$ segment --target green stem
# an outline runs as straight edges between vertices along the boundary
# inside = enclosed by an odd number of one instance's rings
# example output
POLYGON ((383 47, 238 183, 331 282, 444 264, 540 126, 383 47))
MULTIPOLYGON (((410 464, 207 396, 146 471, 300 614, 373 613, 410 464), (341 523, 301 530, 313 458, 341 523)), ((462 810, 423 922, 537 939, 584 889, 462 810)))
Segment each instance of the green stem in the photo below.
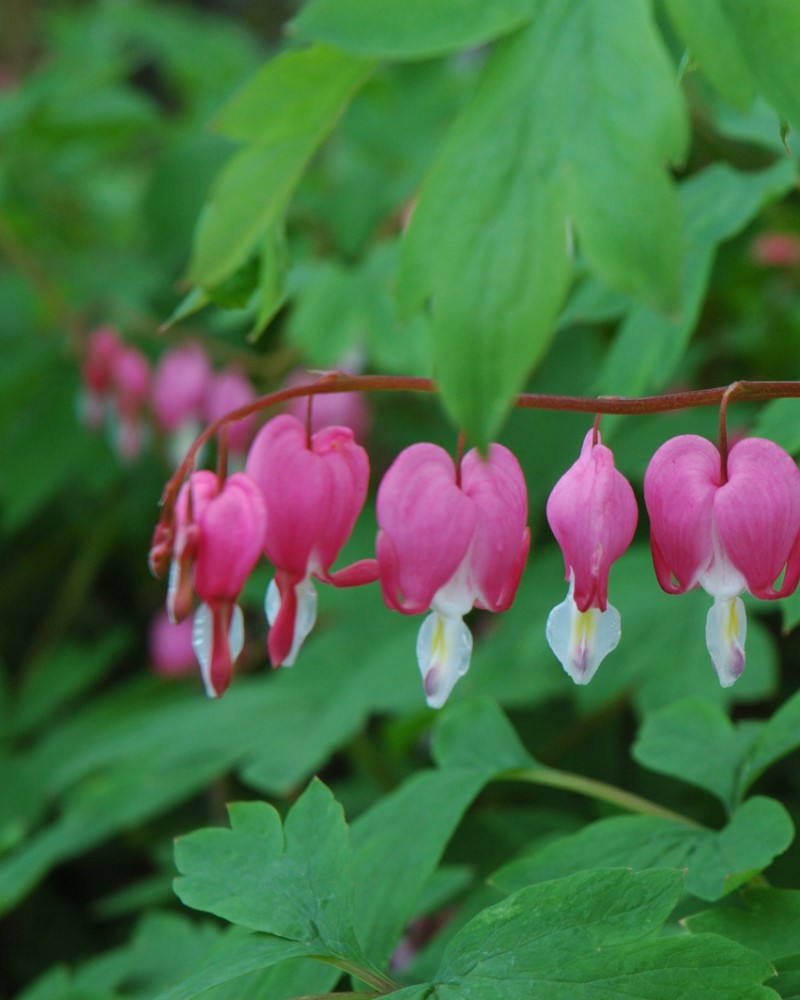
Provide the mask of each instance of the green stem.
POLYGON ((498 776, 498 780, 514 780, 543 785, 577 793, 616 806, 625 811, 653 816, 700 829, 701 824, 682 814, 675 812, 647 799, 625 791, 615 786, 576 774, 546 767, 516 769, 504 772, 498 776))
POLYGON ((375 970, 366 969, 342 957, 327 957, 323 960, 374 988, 378 993, 384 995, 399 990, 400 986, 392 980, 384 976, 375 970))

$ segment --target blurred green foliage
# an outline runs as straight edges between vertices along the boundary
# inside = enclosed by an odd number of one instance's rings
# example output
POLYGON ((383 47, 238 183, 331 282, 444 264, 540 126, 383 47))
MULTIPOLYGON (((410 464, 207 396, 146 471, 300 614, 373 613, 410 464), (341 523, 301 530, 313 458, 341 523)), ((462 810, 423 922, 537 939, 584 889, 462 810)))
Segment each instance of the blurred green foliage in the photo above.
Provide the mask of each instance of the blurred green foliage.
MULTIPOLYGON (((797 190, 799 16, 791 0, 685 2, 608 0, 312 0, 296 12, 278 4, 241 16, 152 0, 95 0, 41 6, 0 40, 0 606, 0 995, 35 1000, 257 996, 277 1000, 397 985, 398 998, 556 998, 566 965, 588 999, 616 975, 621 995, 706 997, 713 968, 715 997, 795 997, 800 948, 793 821, 800 815, 796 594, 769 608, 749 600, 748 668, 734 688, 719 688, 704 649, 705 596, 666 597, 655 585, 643 515, 636 543, 611 573, 612 601, 622 612, 623 640, 588 689, 574 688, 545 645, 545 619, 565 591, 562 559, 543 519, 548 491, 575 458, 588 423, 583 415, 508 410, 515 391, 633 395, 754 378, 794 378, 800 368, 800 211, 797 190), (146 636, 165 589, 147 575, 146 552, 169 467, 167 438, 153 426, 138 459, 122 463, 110 438, 83 425, 81 370, 90 331, 111 324, 155 364, 167 347, 193 339, 220 365, 239 364, 265 393, 298 367, 437 376, 442 398, 371 397, 373 485, 403 446, 426 439, 454 449, 458 424, 477 445, 498 437, 518 454, 529 488, 532 555, 513 608, 501 616, 473 613, 474 663, 437 719, 425 706, 414 659, 417 622, 386 611, 376 587, 320 594, 320 620, 293 670, 267 670, 262 602, 269 573, 260 567, 243 594, 249 640, 233 687, 219 703, 203 699, 199 678, 157 676, 146 636), (770 256, 764 238, 779 234, 798 258, 770 256)), ((688 432, 715 436, 716 412, 603 420, 603 434, 638 493, 649 457, 666 438, 688 432)), ((762 434, 800 453, 800 406, 784 401, 730 409, 732 430, 762 434)), ((372 555, 376 523, 370 499, 344 557, 372 555)))

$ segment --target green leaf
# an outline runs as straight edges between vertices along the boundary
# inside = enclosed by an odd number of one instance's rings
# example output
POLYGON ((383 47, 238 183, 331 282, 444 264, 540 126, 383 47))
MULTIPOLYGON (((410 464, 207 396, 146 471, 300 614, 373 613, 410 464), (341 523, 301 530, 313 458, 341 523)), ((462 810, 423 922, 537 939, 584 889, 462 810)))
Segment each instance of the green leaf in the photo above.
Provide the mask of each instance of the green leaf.
POLYGON ((254 255, 250 257, 233 272, 217 284, 204 288, 210 300, 220 307, 228 309, 237 309, 245 307, 250 301, 258 283, 260 270, 258 257, 254 255))
POLYGON ((437 0, 436 4, 424 0, 311 0, 291 24, 301 37, 329 43, 353 53, 381 58, 426 58, 484 44, 522 25, 536 13, 541 0, 496 0, 488 4, 481 0, 437 0))
POLYGON ((231 830, 218 828, 198 831, 176 841, 176 865, 183 876, 176 880, 175 891, 186 905, 213 913, 239 925, 280 937, 304 946, 307 954, 333 955, 359 963, 363 957, 353 933, 353 893, 351 848, 347 826, 340 806, 322 783, 314 780, 292 808, 283 826, 275 809, 263 803, 237 803, 229 806, 231 830))
POLYGON ((640 764, 655 771, 679 778, 706 790, 717 797, 729 811, 735 806, 739 789, 739 768, 743 757, 757 734, 750 728, 736 728, 719 707, 696 697, 677 702, 645 717, 632 751, 634 757, 640 764))
POLYGON ((734 726, 720 708, 699 699, 685 699, 647 716, 633 747, 633 756, 643 765, 655 771, 677 777, 710 791, 730 810, 769 766, 800 747, 800 693, 796 693, 767 720, 744 720, 734 726))
POLYGON ((753 430, 753 435, 769 438, 792 454, 796 455, 800 450, 800 406, 797 399, 778 399, 765 404, 758 412, 753 430))
POLYGON ((797 54, 800 49, 800 18, 795 0, 763 0, 757 6, 747 0, 723 0, 723 6, 737 34, 759 88, 781 117, 786 118, 796 128, 800 128, 800 94, 797 87, 797 54))
POLYGON ((661 866, 686 868, 686 889, 703 900, 715 900, 734 890, 770 864, 792 842, 794 830, 786 810, 775 800, 755 796, 746 802, 722 830, 716 831, 649 816, 621 816, 596 821, 578 832, 558 839, 531 854, 511 863, 493 876, 492 881, 505 891, 513 891, 523 886, 598 867, 623 866, 638 870, 661 866))
POLYGON ((800 691, 786 701, 760 728, 750 747, 741 769, 741 783, 744 788, 750 787, 755 780, 772 764, 800 747, 800 691))
POLYGON ((684 919, 683 923, 691 933, 715 933, 731 939, 772 960, 799 953, 800 947, 800 891, 769 888, 742 889, 739 895, 740 907, 719 907, 696 914, 684 919))
POLYGON ((365 952, 373 962, 381 966, 387 962, 400 937, 402 931, 413 915, 423 890, 433 873, 445 847, 466 809, 487 781, 485 772, 462 770, 424 772, 414 775, 393 792, 380 800, 352 825, 354 861, 356 935, 365 952), (424 822, 416 823, 415 817, 424 817, 424 822))
POLYGON ((249 335, 249 340, 256 340, 260 334, 264 332, 272 319, 284 303, 286 298, 286 280, 289 268, 289 257, 283 225, 275 225, 268 230, 262 243, 258 277, 256 318, 249 335))
POLYGON ((434 983, 437 999, 452 1000, 573 1000, 577 997, 610 1000, 674 1000, 706 1000, 711 995, 722 1000, 768 1000, 770 992, 757 985, 773 972, 767 961, 733 943, 713 936, 652 938, 677 903, 682 887, 681 872, 666 870, 636 872, 599 869, 524 889, 479 914, 452 939, 434 983))
POLYGON ((115 664, 131 635, 126 631, 118 630, 108 632, 92 645, 73 643, 65 643, 32 664, 30 670, 25 674, 14 704, 9 729, 16 736, 24 735, 41 724, 48 718, 87 690, 115 664))
POLYGON ((705 0, 701 4, 691 0, 662 0, 669 15, 681 37, 689 49, 692 60, 698 62, 702 71, 725 98, 745 111, 755 95, 755 86, 745 54, 737 34, 724 9, 725 0, 705 0))
POLYGON ((684 243, 686 250, 682 271, 681 305, 677 315, 667 317, 646 305, 635 306, 621 326, 599 376, 595 388, 598 393, 636 395, 662 388, 672 379, 694 329, 705 296, 717 245, 742 230, 764 206, 787 192, 795 183, 798 168, 791 160, 784 157, 765 170, 744 173, 723 164, 714 164, 681 184, 680 195, 684 211, 684 243))
POLYGON ((474 698, 464 703, 450 706, 439 718, 434 735, 433 754, 440 767, 453 768, 468 768, 487 772, 493 775, 503 771, 532 766, 536 763, 521 743, 513 727, 494 701, 487 698, 474 698))
POLYGON ((181 300, 167 319, 160 327, 160 332, 164 333, 168 331, 174 326, 198 312, 211 302, 211 296, 201 288, 195 287, 190 290, 181 300))
POLYGON ((302 51, 286 53, 268 63, 233 99, 218 117, 217 125, 224 134, 248 143, 247 147, 233 156, 220 173, 199 222, 190 269, 190 280, 206 288, 216 286, 241 266, 272 226, 279 224, 294 188, 315 151, 333 127, 346 106, 372 70, 374 64, 320 45, 302 51))
POLYGON ((673 82, 673 73, 646 6, 614 1, 601 5, 545 0, 533 23, 496 47, 476 96, 452 128, 426 182, 404 243, 399 289, 407 309, 430 299, 434 323, 434 367, 449 415, 483 446, 496 433, 510 400, 546 348, 569 281, 567 225, 573 219, 589 262, 611 285, 639 294, 663 307, 674 307, 678 293, 680 209, 663 163, 682 157, 686 139, 685 115, 673 82), (599 96, 596 105, 586 106, 589 94, 599 96), (614 96, 622 91, 629 97, 623 103, 614 96))

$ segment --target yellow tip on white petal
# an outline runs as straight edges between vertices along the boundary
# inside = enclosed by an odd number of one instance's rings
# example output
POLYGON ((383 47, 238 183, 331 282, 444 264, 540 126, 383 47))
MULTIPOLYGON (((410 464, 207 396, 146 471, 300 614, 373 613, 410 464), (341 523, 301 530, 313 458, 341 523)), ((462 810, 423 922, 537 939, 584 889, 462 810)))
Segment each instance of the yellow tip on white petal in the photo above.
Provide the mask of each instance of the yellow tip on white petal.
POLYGON ((603 659, 618 645, 621 635, 620 617, 618 611, 609 604, 603 613, 597 608, 591 608, 584 612, 579 611, 573 597, 573 586, 571 582, 569 592, 565 601, 553 608, 548 618, 546 629, 546 635, 548 643, 565 670, 576 684, 585 685, 592 679, 603 659))
POLYGON ((460 617, 445 615, 434 612, 424 620, 419 632, 417 643, 417 656, 428 706, 441 709, 459 678, 468 671, 472 649, 472 635, 460 617))
POLYGON ((745 664, 746 615, 743 603, 739 597, 733 598, 717 598, 708 613, 706 624, 706 644, 721 686, 726 687, 732 686, 744 670, 745 664))

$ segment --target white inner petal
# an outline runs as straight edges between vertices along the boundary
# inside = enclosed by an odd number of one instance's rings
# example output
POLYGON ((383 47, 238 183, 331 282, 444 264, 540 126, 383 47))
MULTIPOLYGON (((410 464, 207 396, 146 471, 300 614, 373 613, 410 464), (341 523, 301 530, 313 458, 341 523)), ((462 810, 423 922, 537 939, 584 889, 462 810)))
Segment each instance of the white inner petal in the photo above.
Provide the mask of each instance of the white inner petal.
POLYGON ((228 637, 228 643, 230 652, 231 662, 235 663, 242 651, 244 644, 244 618, 242 610, 239 605, 233 605, 228 637))
POLYGON ((470 549, 449 581, 435 593, 431 603, 431 609, 443 616, 461 618, 472 608, 476 595, 470 583, 470 549))
POLYGON ((170 566, 167 591, 166 606, 169 620, 171 624, 176 624, 177 620, 175 616, 174 607, 175 597, 178 589, 180 568, 177 559, 173 558, 171 561, 170 566))
POLYGON ((428 706, 441 709, 459 678, 468 671, 472 652, 472 635, 460 617, 443 615, 435 611, 423 621, 418 635, 416 651, 428 706))
MULTIPOLYGON (((317 617, 317 594, 310 577, 305 577, 295 588, 297 603, 292 646, 288 656, 283 661, 281 666, 285 667, 292 666, 305 639, 313 628, 317 617)), ((277 583, 274 578, 268 586, 265 599, 265 610, 268 621, 271 626, 275 624, 281 605, 281 594, 277 583)))
POLYGON ((571 580, 567 598, 560 604, 553 608, 548 618, 546 629, 546 638, 555 655, 574 682, 581 685, 587 684, 593 677, 604 658, 618 645, 621 635, 620 613, 609 603, 603 613, 597 608, 590 608, 584 612, 579 611, 573 597, 574 585, 571 580))
POLYGON ((197 609, 193 618, 192 639, 193 650, 200 666, 202 677, 207 696, 213 698, 217 696, 213 688, 210 677, 213 645, 213 615, 209 606, 203 602, 197 609))
POLYGON ((730 561, 719 539, 716 524, 712 522, 712 534, 713 556, 708 568, 699 574, 698 580, 702 588, 712 597, 727 600, 735 597, 743 592, 747 587, 746 580, 742 574, 730 561))
POLYGON ((721 686, 731 687, 744 670, 745 664, 746 616, 744 605, 739 597, 725 599, 717 598, 708 613, 706 624, 706 644, 721 686))

